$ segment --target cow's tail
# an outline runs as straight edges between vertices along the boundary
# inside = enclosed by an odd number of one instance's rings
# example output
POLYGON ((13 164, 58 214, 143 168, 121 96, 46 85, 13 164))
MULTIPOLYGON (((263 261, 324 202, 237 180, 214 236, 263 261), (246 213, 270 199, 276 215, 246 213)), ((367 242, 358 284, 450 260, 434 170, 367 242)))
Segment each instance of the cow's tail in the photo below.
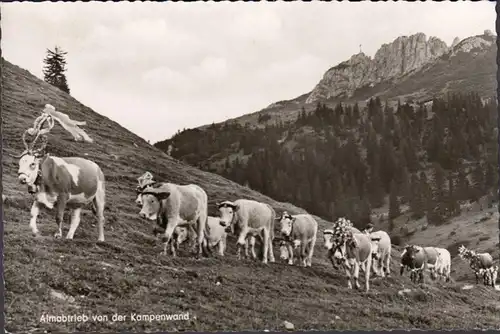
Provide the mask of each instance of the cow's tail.
POLYGON ((268 203, 268 207, 270 208, 271 212, 270 230, 270 237, 271 243, 274 239, 274 232, 275 234, 274 228, 275 228, 274 224, 276 217, 276 213, 272 206, 271 207, 268 203))

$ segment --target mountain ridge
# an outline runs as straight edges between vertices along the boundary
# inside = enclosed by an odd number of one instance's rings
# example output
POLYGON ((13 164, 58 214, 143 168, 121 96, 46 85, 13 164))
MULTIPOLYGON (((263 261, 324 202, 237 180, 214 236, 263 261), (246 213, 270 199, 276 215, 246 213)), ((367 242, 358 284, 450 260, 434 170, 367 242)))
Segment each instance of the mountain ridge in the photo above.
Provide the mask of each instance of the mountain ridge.
MULTIPOLYGON (((432 36, 427 40, 425 34, 420 32, 409 36, 399 36, 391 42, 382 44, 373 58, 363 54, 354 54, 348 59, 328 69, 313 89, 292 99, 274 102, 260 110, 226 120, 215 124, 233 122, 258 128, 281 120, 285 122, 296 118, 303 107, 310 110, 319 102, 332 106, 339 102, 351 103, 358 102, 362 108, 370 97, 378 96, 383 100, 387 99, 393 103, 398 100, 402 102, 425 102, 432 99, 435 95, 442 95, 449 91, 456 91, 462 89, 463 83, 472 77, 476 78, 468 88, 479 92, 483 97, 488 98, 496 95, 496 36, 488 29, 481 34, 453 40, 451 47, 437 37, 432 36), (389 67, 389 75, 384 75, 377 79, 377 64, 382 63, 384 59, 393 58, 401 65, 405 57, 397 57, 405 45, 413 46, 416 51, 407 58, 412 65, 396 76, 397 66, 389 67), (346 73, 345 65, 354 59, 363 61, 356 67, 362 69, 361 73, 346 73), (477 74, 467 66, 481 68, 481 73, 477 74), (457 71, 449 71, 449 62, 456 62, 452 66, 457 71), (446 71, 446 82, 438 77, 446 71), (425 55, 418 58, 417 51, 425 55), (384 54, 384 50, 392 51, 384 54), (404 88, 397 88, 400 84, 404 88), (260 116, 264 116, 264 122, 260 116)), ((195 127, 199 129, 206 129, 210 124, 195 127)))

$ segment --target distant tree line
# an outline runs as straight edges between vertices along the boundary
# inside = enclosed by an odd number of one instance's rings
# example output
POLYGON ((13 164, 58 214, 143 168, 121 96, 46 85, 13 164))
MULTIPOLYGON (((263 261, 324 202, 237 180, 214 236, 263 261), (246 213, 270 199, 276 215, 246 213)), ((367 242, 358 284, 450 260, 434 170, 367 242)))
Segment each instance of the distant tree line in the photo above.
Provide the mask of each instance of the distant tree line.
POLYGON ((409 208, 414 218, 427 217, 430 224, 441 224, 460 212, 460 203, 470 200, 474 201, 485 195, 495 199, 498 185, 496 153, 498 148, 496 130, 496 105, 492 102, 483 103, 478 94, 450 94, 444 98, 437 98, 432 101, 432 106, 399 104, 394 108, 376 98, 370 99, 363 111, 356 105, 339 104, 332 108, 320 103, 310 113, 303 109, 295 121, 287 124, 279 122, 259 130, 233 123, 211 126, 204 130, 190 130, 179 133, 169 140, 155 144, 163 150, 173 141, 176 148, 172 155, 191 164, 224 176, 281 201, 288 201, 328 220, 345 215, 362 227, 369 222, 371 210, 382 206, 388 197, 389 203, 389 217, 391 221, 400 214, 403 204, 409 208), (215 167, 214 162, 223 160, 223 164, 215 167))

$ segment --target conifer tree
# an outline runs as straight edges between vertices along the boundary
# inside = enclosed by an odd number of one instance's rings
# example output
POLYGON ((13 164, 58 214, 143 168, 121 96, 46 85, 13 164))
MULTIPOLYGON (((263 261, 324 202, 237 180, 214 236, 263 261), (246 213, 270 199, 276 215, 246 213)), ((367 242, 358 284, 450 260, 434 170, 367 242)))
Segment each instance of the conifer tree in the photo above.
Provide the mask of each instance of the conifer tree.
POLYGON ((57 45, 54 50, 47 49, 47 54, 43 62, 45 64, 43 70, 44 77, 44 81, 52 85, 69 94, 70 92, 65 74, 66 70, 66 59, 67 52, 65 52, 60 48, 57 45))

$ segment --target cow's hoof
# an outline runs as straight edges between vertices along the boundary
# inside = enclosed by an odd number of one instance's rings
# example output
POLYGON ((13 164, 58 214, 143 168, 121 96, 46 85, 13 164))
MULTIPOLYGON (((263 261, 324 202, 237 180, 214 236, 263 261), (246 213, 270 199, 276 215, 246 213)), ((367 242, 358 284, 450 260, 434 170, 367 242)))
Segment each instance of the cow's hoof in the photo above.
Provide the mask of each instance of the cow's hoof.
POLYGON ((62 237, 62 233, 58 232, 57 231, 54 235, 54 238, 59 239, 62 237))

